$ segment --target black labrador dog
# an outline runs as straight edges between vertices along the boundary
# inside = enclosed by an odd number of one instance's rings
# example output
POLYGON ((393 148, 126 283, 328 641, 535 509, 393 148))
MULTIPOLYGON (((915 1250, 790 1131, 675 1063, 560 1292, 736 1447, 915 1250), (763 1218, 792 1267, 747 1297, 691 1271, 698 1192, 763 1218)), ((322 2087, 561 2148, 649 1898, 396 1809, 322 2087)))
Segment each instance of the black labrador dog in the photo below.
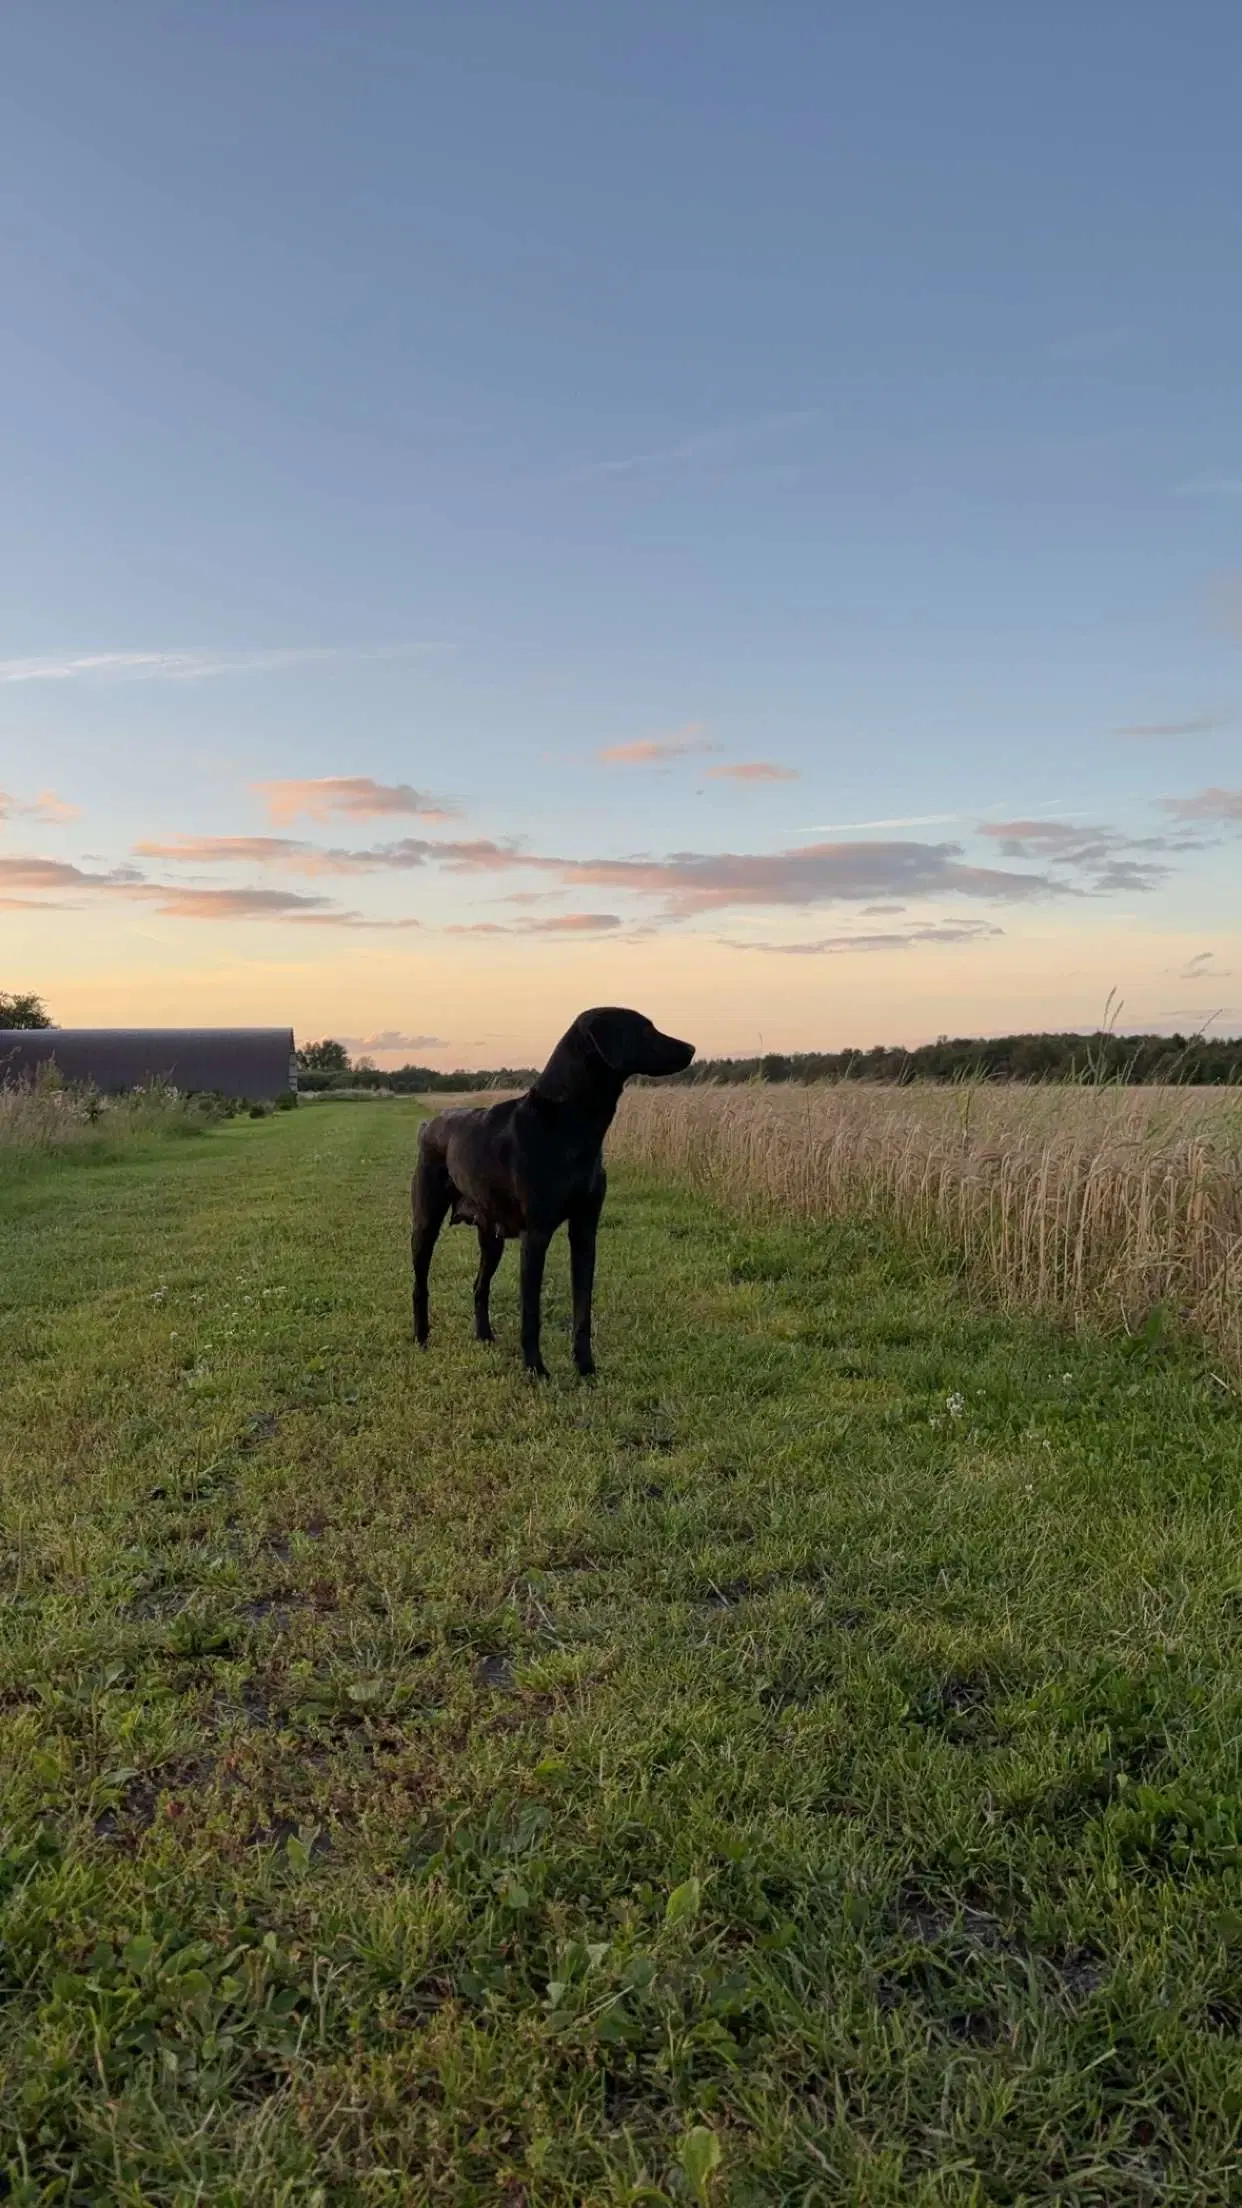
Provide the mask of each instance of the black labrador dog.
POLYGON ((591 1313, 597 1229, 606 1189, 601 1147, 626 1081, 632 1075, 664 1075, 686 1069, 694 1058, 694 1045, 662 1034, 643 1014, 621 1008, 595 1008, 579 1014, 529 1092, 491 1107, 441 1112, 420 1129, 418 1165, 412 1181, 413 1328, 419 1347, 429 1339, 428 1278, 434 1246, 445 1217, 477 1227, 481 1260, 474 1287, 475 1337, 493 1341, 489 1310, 490 1286, 508 1238, 521 1238, 521 1350, 527 1371, 546 1378, 540 1345, 542 1285, 548 1241, 562 1222, 568 1222, 573 1306, 573 1359, 580 1375, 592 1374, 591 1313))

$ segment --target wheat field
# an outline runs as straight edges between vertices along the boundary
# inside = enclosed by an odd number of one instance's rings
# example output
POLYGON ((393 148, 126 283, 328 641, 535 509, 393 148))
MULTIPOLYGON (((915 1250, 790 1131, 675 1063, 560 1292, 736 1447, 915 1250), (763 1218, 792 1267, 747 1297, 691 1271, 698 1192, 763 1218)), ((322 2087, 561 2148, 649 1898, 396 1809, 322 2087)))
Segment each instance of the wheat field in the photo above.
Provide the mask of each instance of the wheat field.
POLYGON ((1200 1330, 1235 1376, 1242 1370, 1242 1096, 1222 1089, 962 1085, 891 1087, 846 1085, 639 1089, 627 1094, 610 1143, 615 1154, 675 1175, 713 1198, 735 1206, 771 1208, 813 1222, 841 1213, 875 1213, 928 1243, 957 1248, 967 1269, 999 1303, 1138 1328, 1156 1312, 1200 1330))

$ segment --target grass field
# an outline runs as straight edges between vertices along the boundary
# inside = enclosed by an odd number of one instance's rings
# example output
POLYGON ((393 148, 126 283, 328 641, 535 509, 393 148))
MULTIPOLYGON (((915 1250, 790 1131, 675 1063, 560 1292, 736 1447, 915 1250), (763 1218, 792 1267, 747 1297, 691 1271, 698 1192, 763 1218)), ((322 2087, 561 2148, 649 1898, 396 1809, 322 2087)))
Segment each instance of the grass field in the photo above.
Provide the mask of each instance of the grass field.
POLYGON ((549 1385, 528 1386, 516 1366, 513 1256, 498 1281, 496 1350, 468 1339, 473 1236, 446 1235, 433 1277, 433 1347, 418 1359, 407 1344, 405 1189, 418 1113, 396 1102, 233 1123, 191 1140, 33 1166, 0 1185, 0 1951, 0 2197, 16 2202, 272 2204, 895 2203, 1230 2203, 1242 2198, 1241 1420, 1207 1355, 1157 1332, 1107 1339, 979 1305, 960 1274, 876 1221, 745 1225, 631 1164, 616 1170, 601 1239, 597 1385, 571 1378, 564 1251, 550 1269, 549 1385))

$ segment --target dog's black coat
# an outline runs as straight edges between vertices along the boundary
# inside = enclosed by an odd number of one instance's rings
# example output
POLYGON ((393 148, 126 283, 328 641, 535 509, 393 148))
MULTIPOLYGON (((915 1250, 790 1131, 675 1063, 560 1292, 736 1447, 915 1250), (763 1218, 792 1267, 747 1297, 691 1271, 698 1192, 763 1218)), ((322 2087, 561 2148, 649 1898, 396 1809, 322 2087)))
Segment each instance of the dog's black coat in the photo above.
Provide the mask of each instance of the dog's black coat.
POLYGON ((643 1014, 621 1008, 596 1008, 579 1014, 529 1092, 490 1108, 446 1110, 422 1126, 412 1190, 413 1319, 415 1340, 424 1347, 428 1337, 428 1278, 434 1246, 445 1217, 477 1227, 481 1259, 474 1289, 476 1337, 493 1340, 489 1311, 490 1285, 509 1237, 521 1240, 521 1332, 524 1363, 530 1372, 546 1376, 540 1348, 541 1289, 548 1242, 562 1222, 568 1223, 573 1304, 573 1358, 580 1374, 592 1373, 591 1310, 597 1228, 606 1188, 601 1148, 627 1077, 684 1071, 694 1057, 694 1045, 663 1035, 643 1014))

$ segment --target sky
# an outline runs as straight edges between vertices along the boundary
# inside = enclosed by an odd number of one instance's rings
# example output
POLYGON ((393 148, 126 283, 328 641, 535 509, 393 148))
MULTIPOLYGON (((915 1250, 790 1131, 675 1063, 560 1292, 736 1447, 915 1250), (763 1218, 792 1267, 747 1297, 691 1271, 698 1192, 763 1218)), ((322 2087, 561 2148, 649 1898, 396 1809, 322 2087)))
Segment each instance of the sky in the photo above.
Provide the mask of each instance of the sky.
POLYGON ((1098 1024, 1111 994, 1123 1028, 1242 1030, 1242 15, 1223 1, 824 6, 821 0, 628 0, 627 6, 439 0, 7 0, 0 33, 0 988, 39 990, 60 1024, 287 1023, 392 1064, 536 1062, 583 1005, 632 1003, 709 1053, 826 1048, 1098 1024))

